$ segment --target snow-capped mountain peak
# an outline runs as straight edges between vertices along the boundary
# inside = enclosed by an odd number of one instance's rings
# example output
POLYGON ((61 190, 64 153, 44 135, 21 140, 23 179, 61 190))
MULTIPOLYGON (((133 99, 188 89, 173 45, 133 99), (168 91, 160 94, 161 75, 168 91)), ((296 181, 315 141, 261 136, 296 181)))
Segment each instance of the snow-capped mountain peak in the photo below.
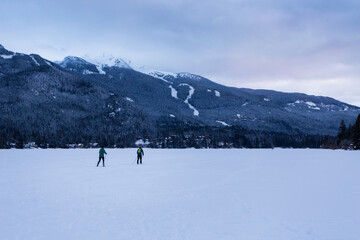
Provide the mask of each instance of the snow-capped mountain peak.
POLYGON ((97 57, 92 57, 87 55, 83 57, 85 59, 96 67, 98 73, 101 74, 106 74, 105 70, 103 70, 107 67, 113 67, 129 69, 134 69, 129 65, 131 65, 131 61, 122 59, 123 58, 117 58, 111 55, 110 56, 108 55, 102 54, 104 55, 97 57))
POLYGON ((131 65, 130 67, 131 61, 128 61, 128 62, 124 60, 119 58, 120 59, 115 59, 114 64, 113 66, 117 67, 122 68, 132 69, 131 65))
POLYGON ((178 73, 177 76, 181 78, 186 78, 194 80, 201 80, 202 78, 201 76, 193 74, 186 72, 180 72, 182 73, 178 73))
POLYGON ((76 64, 83 65, 92 64, 83 59, 75 56, 68 56, 66 57, 61 61, 55 62, 59 65, 63 67, 66 67, 71 64, 76 64))
POLYGON ((61 61, 56 63, 62 67, 70 71, 76 72, 82 74, 98 74, 102 72, 94 65, 94 64, 87 61, 82 58, 81 58, 74 56, 67 56, 61 61))
POLYGON ((95 57, 85 56, 84 58, 88 61, 102 68, 105 67, 116 67, 120 68, 133 69, 131 66, 131 62, 130 60, 126 60, 121 58, 117 58, 111 55, 107 55, 103 54, 103 55, 99 57, 95 57))
POLYGON ((116 67, 120 68, 133 69, 130 65, 131 61, 126 61, 120 58, 116 58, 112 56, 105 56, 93 58, 86 56, 83 58, 72 56, 67 56, 61 61, 55 62, 62 67, 68 70, 77 72, 83 74, 106 74, 103 68, 110 67, 116 67))
POLYGON ((126 60, 122 58, 117 58, 111 55, 103 55, 99 57, 92 57, 86 54, 83 58, 72 56, 68 56, 62 61, 55 62, 64 68, 72 71, 76 71, 83 74, 106 74, 106 68, 113 67, 128 69, 131 69, 148 75, 162 80, 168 83, 172 83, 172 79, 181 78, 195 80, 200 81, 198 80, 204 79, 201 76, 185 72, 176 73, 167 71, 158 70, 150 67, 144 66, 140 66, 133 64, 130 60, 126 60), (85 67, 86 66, 92 65, 91 68, 85 67), (82 69, 76 69, 80 67, 82 69), (95 71, 94 66, 96 69, 95 71))

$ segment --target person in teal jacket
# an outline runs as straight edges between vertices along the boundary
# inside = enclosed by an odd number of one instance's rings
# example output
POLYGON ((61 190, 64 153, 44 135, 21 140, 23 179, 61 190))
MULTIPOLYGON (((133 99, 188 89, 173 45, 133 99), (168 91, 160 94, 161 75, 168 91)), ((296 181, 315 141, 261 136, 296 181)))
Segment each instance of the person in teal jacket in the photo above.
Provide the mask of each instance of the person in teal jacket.
POLYGON ((103 167, 105 167, 104 158, 104 154, 107 154, 104 148, 104 146, 101 146, 101 149, 99 151, 99 160, 97 164, 97 168, 98 167, 101 160, 103 160, 103 167))

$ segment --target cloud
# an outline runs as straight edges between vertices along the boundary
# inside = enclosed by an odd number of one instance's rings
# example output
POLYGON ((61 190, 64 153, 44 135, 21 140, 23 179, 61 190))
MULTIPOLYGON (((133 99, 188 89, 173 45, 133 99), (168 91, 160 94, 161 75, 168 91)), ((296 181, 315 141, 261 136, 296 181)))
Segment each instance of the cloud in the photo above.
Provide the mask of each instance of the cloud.
POLYGON ((71 0, 56 1, 34 0, 2 1, 0 12, 0 27, 6 34, 1 36, 2 44, 15 51, 36 52, 53 60, 62 58, 68 55, 89 55, 98 56, 104 53, 129 59, 136 63, 176 72, 187 71, 203 75, 223 84, 259 88, 271 88, 284 91, 299 91, 345 99, 343 93, 338 93, 337 88, 352 92, 351 103, 360 105, 360 92, 356 93, 352 86, 357 86, 360 66, 360 2, 349 0, 342 1, 328 0, 311 1, 307 0, 262 0, 258 1, 248 0, 201 1, 179 0, 125 0, 121 1, 103 0, 71 0), (316 89, 310 86, 323 86, 316 89))

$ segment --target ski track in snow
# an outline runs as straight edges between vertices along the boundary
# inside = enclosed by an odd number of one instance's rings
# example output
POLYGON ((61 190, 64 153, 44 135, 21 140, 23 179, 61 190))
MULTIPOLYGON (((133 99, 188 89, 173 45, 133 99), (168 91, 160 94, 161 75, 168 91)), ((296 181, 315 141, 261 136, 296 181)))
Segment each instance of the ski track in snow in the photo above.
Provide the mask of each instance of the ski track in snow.
POLYGON ((171 84, 169 87, 171 90, 171 96, 176 99, 178 99, 177 94, 177 90, 174 88, 173 87, 171 84))
POLYGON ((4 59, 11 59, 15 56, 13 55, 0 55, 0 57, 2 57, 4 59))
POLYGON ((183 149, 145 149, 144 154, 143 165, 131 165, 136 156, 136 149, 106 149, 106 167, 95 167, 98 160, 98 149, 62 149, 0 150, 0 159, 4 160, 0 172, 0 230, 2 239, 50 239, 54 240, 71 239, 117 239, 136 240, 140 239, 179 240, 190 239, 225 240, 324 240, 328 239, 355 240, 360 236, 360 207, 359 174, 360 164, 357 151, 298 149, 183 149))
POLYGON ((195 112, 193 113, 195 116, 199 116, 199 111, 193 106, 189 103, 189 101, 194 93, 195 91, 195 90, 191 85, 184 83, 178 85, 181 86, 188 86, 189 88, 189 94, 185 100, 184 101, 187 105, 188 103, 189 108, 193 110, 195 112))
POLYGON ((83 73, 81 73, 85 75, 90 74, 95 74, 95 72, 93 72, 87 69, 83 70, 83 73))
POLYGON ((103 67, 99 65, 95 65, 97 69, 99 72, 99 74, 101 74, 105 75, 107 73, 101 68, 103 67))
POLYGON ((37 66, 41 66, 40 65, 36 60, 34 57, 34 56, 29 55, 34 62, 37 66))
POLYGON ((128 97, 125 98, 125 99, 130 102, 134 102, 134 100, 128 97))
POLYGON ((231 125, 226 123, 226 122, 218 120, 216 120, 216 122, 222 124, 224 126, 231 126, 231 125))

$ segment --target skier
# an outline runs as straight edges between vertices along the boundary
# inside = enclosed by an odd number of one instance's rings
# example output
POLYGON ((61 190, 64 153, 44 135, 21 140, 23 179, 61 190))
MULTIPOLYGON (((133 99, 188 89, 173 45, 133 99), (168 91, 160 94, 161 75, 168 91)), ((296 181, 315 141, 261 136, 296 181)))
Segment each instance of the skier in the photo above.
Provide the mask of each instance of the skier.
POLYGON ((104 154, 107 154, 104 148, 104 146, 101 146, 101 149, 99 151, 99 160, 97 164, 97 168, 98 167, 101 160, 102 158, 103 162, 103 167, 105 167, 104 158, 104 154))
POLYGON ((141 146, 140 146, 138 150, 137 151, 137 164, 139 164, 139 160, 140 160, 140 164, 142 164, 142 156, 144 156, 144 152, 141 146))

